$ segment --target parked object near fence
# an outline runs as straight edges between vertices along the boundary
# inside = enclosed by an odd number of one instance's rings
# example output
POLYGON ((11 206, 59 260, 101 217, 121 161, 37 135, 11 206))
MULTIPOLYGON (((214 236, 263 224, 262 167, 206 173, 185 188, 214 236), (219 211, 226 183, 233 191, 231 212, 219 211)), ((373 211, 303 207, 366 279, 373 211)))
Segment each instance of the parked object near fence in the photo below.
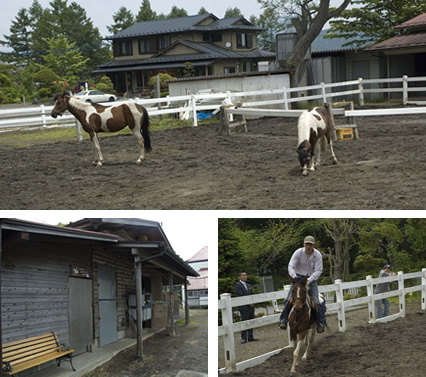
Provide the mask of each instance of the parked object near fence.
MULTIPOLYGON (((346 320, 345 313, 347 309, 367 304, 368 308, 368 321, 371 325, 377 322, 387 322, 405 316, 405 294, 415 292, 421 292, 421 310, 426 310, 426 267, 422 271, 411 273, 398 272, 398 275, 381 278, 374 278, 367 276, 365 280, 350 282, 343 282, 337 279, 334 284, 319 286, 319 293, 335 292, 336 302, 327 304, 327 312, 337 312, 338 330, 344 332, 346 328, 346 320), (399 312, 380 319, 376 319, 375 301, 380 299, 398 296, 399 304, 399 312), (366 287, 368 295, 344 301, 344 290, 366 287), (385 282, 397 282, 398 288, 382 294, 374 294, 374 285, 385 282), (416 279, 421 282, 411 286, 406 286, 406 280, 416 279)), ((237 363, 235 354, 234 333, 243 330, 274 324, 278 325, 280 315, 276 314, 248 321, 233 323, 232 308, 241 305, 253 304, 280 299, 285 299, 291 286, 286 286, 283 291, 255 295, 244 297, 232 298, 229 293, 221 294, 218 304, 218 309, 222 311, 222 319, 223 325, 218 327, 218 335, 223 336, 225 357, 225 367, 219 370, 220 373, 239 372, 256 365, 260 364, 272 356, 282 352, 284 347, 257 357, 237 363)), ((292 345, 290 337, 288 344, 292 345)))
POLYGON ((89 133, 93 146, 95 158, 93 164, 97 166, 102 166, 103 159, 97 134, 100 132, 116 132, 128 126, 137 140, 140 148, 139 158, 136 162, 140 164, 144 158, 145 149, 149 153, 151 149, 149 130, 149 117, 146 109, 139 105, 132 103, 106 107, 101 105, 82 102, 64 93, 55 96, 56 103, 50 115, 54 118, 61 115, 68 109, 82 125, 84 130, 89 133))

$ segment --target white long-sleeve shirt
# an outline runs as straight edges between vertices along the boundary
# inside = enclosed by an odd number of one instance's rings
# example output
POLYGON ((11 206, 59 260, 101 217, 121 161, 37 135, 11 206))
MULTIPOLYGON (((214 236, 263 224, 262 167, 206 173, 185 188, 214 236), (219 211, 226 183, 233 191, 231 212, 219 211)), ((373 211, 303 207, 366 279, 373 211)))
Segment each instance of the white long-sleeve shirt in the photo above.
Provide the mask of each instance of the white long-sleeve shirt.
POLYGON ((309 276, 308 280, 311 282, 316 281, 320 276, 322 272, 323 268, 323 261, 321 253, 315 248, 313 252, 309 257, 305 251, 304 247, 295 251, 292 256, 289 263, 288 269, 289 275, 294 278, 297 274, 305 276, 307 275, 309 276))

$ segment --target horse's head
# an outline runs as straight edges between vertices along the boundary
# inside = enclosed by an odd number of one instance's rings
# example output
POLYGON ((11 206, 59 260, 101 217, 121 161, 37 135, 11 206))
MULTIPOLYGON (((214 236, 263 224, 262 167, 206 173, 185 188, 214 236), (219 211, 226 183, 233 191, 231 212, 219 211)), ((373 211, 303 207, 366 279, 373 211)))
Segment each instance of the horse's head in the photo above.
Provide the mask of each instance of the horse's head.
POLYGON ((68 105, 69 95, 66 94, 66 92, 61 93, 63 94, 58 94, 54 97, 55 105, 51 112, 51 116, 54 118, 57 118, 57 116, 62 115, 67 109, 68 105))
POLYGON ((309 284, 307 276, 305 276, 301 278, 296 278, 294 279, 290 277, 293 284, 292 289, 292 301, 294 308, 296 311, 300 311, 305 303, 306 302, 307 292, 307 285, 309 284))
POLYGON ((297 150, 298 154, 299 161, 301 165, 302 169, 302 174, 304 175, 308 175, 308 171, 310 167, 311 161, 311 147, 310 143, 306 140, 299 145, 299 146, 297 150))

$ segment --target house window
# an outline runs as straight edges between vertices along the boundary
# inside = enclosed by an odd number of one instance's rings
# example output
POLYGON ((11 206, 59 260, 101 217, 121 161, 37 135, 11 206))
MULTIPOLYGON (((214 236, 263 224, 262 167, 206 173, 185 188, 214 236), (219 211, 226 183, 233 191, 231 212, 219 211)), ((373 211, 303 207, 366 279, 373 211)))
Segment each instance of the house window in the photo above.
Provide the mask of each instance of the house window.
POLYGON ((188 298, 198 298, 199 296, 198 291, 188 291, 188 298))
POLYGON ((202 36, 203 42, 221 42, 222 40, 222 34, 220 33, 203 33, 202 36))
POLYGON ((139 54, 145 54, 156 53, 157 51, 157 40, 154 38, 150 38, 148 39, 140 39, 139 42, 139 54))
POLYGON ((211 42, 221 42, 222 40, 222 34, 220 33, 214 33, 212 34, 211 35, 211 42))
POLYGON ((158 41, 159 43, 159 50, 165 49, 165 48, 169 47, 171 43, 171 39, 170 35, 163 35, 161 36, 160 36, 158 41))
POLYGON ((235 67, 224 67, 224 73, 227 74, 235 73, 236 71, 235 67))
POLYGON ((243 61, 242 64, 242 72, 250 72, 252 71, 251 62, 249 61, 243 61))
POLYGON ((126 40, 124 41, 120 41, 114 42, 114 52, 115 56, 128 56, 133 54, 132 49, 132 41, 130 40, 126 40))
POLYGON ((208 290, 200 290, 199 293, 200 297, 207 297, 208 295, 208 290))
POLYGON ((242 33, 238 32, 236 33, 237 41, 237 48, 252 48, 253 46, 253 33, 242 33))

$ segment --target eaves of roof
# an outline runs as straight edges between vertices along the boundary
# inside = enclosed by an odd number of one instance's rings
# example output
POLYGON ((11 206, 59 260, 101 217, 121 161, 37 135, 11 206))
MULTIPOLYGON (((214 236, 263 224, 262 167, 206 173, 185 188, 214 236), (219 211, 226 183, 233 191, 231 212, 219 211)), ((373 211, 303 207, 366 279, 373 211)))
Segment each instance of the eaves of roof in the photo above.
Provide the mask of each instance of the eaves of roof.
POLYGON ((415 27, 425 27, 426 29, 426 13, 424 13, 404 22, 401 24, 396 26, 395 29, 407 29, 415 27))
POLYGON ((12 219, 6 218, 8 219, 3 219, 2 228, 8 230, 24 232, 41 234, 43 235, 54 236, 83 239, 97 241, 103 241, 117 243, 119 238, 116 235, 99 233, 97 232, 66 227, 32 222, 24 220, 12 219))
POLYGON ((137 23, 126 29, 114 35, 104 38, 107 40, 122 39, 153 35, 168 34, 196 31, 201 32, 231 30, 242 30, 261 31, 265 29, 254 25, 253 25, 242 17, 226 19, 219 19, 212 14, 201 16, 201 15, 149 21, 141 22, 137 23), (207 25, 201 25, 199 24, 208 17, 212 17, 217 20, 207 25), (242 19, 243 24, 237 22, 242 19))
POLYGON ((370 47, 365 49, 365 51, 389 50, 394 49, 404 49, 416 47, 426 47, 426 32, 421 33, 416 33, 396 36, 384 41, 378 43, 370 47))

